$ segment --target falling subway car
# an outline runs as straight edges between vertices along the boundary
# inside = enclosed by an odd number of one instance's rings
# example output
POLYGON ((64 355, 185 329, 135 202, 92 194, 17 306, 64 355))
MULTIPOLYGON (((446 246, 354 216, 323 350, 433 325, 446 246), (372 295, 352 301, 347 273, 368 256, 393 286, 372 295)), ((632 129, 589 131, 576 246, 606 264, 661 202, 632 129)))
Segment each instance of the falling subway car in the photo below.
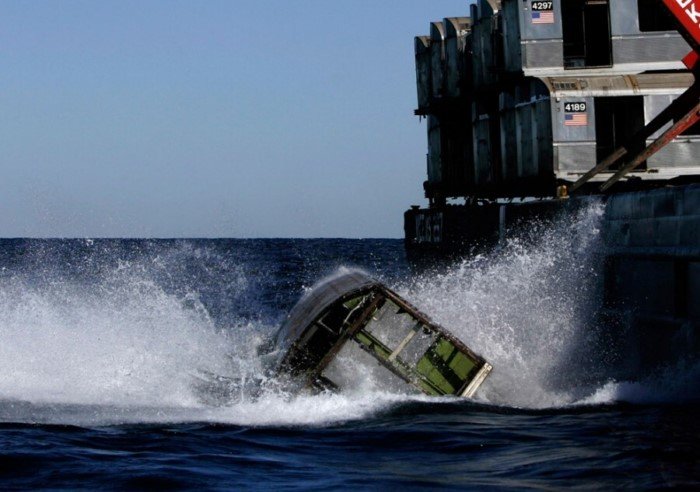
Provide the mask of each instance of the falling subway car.
POLYGON ((472 397, 493 367, 446 330, 429 320, 426 316, 379 282, 359 272, 349 272, 324 281, 303 297, 292 310, 276 335, 276 345, 279 361, 276 369, 279 375, 287 375, 294 389, 336 390, 360 386, 368 376, 383 389, 423 393, 434 396, 447 395, 472 397))

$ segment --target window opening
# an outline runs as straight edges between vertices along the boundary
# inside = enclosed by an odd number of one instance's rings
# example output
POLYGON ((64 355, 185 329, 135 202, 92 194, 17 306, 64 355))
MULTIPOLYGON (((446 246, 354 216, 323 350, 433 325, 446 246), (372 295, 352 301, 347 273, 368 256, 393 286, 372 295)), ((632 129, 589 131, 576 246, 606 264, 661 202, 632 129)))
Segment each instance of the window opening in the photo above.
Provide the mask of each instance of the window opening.
POLYGON ((571 69, 580 68, 612 66, 612 49, 609 14, 609 0, 564 0, 562 3, 564 66, 571 69))
MULTIPOLYGON (((603 97, 595 98, 596 148, 596 155, 598 163, 606 158, 616 149, 624 144, 628 144, 631 137, 645 126, 644 117, 644 101, 643 96, 624 96, 622 97, 603 97)), ((633 155, 642 150, 644 142, 639 142, 629 149, 629 154, 633 155)), ((646 169, 646 161, 636 169, 646 169)), ((623 164, 619 164, 610 168, 616 170, 623 164)))
POLYGON ((638 10, 639 27, 641 32, 673 31, 677 31, 676 22, 673 16, 666 6, 660 0, 637 0, 638 10))

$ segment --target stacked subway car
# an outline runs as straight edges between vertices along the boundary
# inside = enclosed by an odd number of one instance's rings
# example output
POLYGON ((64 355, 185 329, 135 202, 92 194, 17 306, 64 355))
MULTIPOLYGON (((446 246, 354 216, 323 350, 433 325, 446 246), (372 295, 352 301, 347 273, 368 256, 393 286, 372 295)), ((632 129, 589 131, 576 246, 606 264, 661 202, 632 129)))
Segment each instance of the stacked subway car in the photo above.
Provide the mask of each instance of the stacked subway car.
MULTIPOLYGON (((565 0, 542 1, 504 0, 500 2, 481 0, 471 7, 470 17, 450 18, 430 24, 430 35, 415 38, 418 103, 417 115, 427 118, 428 139, 426 197, 439 206, 450 198, 485 199, 555 196, 557 188, 571 184, 662 111, 694 82, 681 60, 691 49, 675 28, 673 19, 659 0, 565 0)), ((696 157, 700 151, 700 128, 694 126, 632 172, 625 181, 649 186, 700 175, 696 157)), ((609 179, 614 168, 593 178, 591 185, 609 179)), ((663 129, 648 137, 651 142, 663 129)))
POLYGON ((417 114, 428 119, 428 180, 423 184, 429 207, 413 207, 404 214, 406 248, 411 257, 419 259, 469 255, 502 242, 513 231, 553 216, 566 216, 593 199, 606 203, 601 232, 606 247, 600 253, 601 287, 596 300, 602 325, 609 328, 609 349, 632 376, 700 351, 700 127, 698 121, 698 60, 700 32, 691 36, 683 21, 694 20, 694 3, 656 0, 480 0, 471 7, 470 16, 431 23, 429 36, 416 38, 417 114))

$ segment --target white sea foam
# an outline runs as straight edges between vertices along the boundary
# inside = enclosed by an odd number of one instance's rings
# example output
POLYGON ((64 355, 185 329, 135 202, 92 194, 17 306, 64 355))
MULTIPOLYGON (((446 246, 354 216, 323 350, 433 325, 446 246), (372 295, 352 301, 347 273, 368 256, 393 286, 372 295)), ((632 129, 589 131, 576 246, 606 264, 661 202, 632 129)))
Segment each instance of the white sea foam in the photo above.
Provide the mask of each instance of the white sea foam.
MULTIPOLYGON (((427 398, 382 393, 361 384, 354 392, 292 397, 272 387, 255 396, 244 389, 230 394, 208 394, 200 382, 213 375, 249 379, 261 376, 263 367, 254 349, 262 333, 269 333, 275 328, 250 319, 231 319, 227 326, 217 326, 195 292, 170 292, 153 280, 149 269, 168 270, 169 259, 142 264, 122 264, 91 286, 65 280, 32 282, 30 277, 0 276, 0 420, 95 424, 146 422, 210 421, 247 425, 317 425, 362 418, 410 400, 437 402, 427 398)), ((495 253, 463 262, 441 272, 420 274, 393 287, 491 362, 495 368, 478 393, 478 400, 489 405, 535 409, 626 402, 672 401, 697 397, 700 366, 691 364, 638 382, 614 381, 604 374, 591 378, 591 368, 598 363, 596 350, 588 350, 598 328, 592 315, 600 299, 599 228, 603 207, 594 203, 564 223, 535 226, 528 234, 515 237, 495 253)), ((236 295, 235 286, 245 289, 249 282, 241 269, 240 278, 231 284, 227 295, 236 295)))
POLYGON ((402 292, 442 325, 453 331, 494 366, 494 370, 479 391, 479 398, 492 404, 531 408, 546 408, 571 404, 579 395, 578 379, 581 371, 572 359, 579 351, 577 345, 585 342, 585 334, 592 330, 590 313, 594 312, 599 295, 599 224, 603 210, 601 204, 592 204, 564 223, 535 225, 525 236, 518 234, 494 254, 465 261, 443 273, 423 275, 402 287, 402 292))
POLYGON ((96 291, 86 291, 79 286, 59 285, 37 291, 22 282, 5 282, 0 293, 0 396, 35 401, 70 403, 160 404, 193 403, 186 372, 203 362, 207 367, 218 368, 226 366, 223 356, 229 341, 216 331, 200 305, 192 309, 183 309, 182 300, 167 295, 150 282, 136 280, 115 289, 103 285, 96 291))

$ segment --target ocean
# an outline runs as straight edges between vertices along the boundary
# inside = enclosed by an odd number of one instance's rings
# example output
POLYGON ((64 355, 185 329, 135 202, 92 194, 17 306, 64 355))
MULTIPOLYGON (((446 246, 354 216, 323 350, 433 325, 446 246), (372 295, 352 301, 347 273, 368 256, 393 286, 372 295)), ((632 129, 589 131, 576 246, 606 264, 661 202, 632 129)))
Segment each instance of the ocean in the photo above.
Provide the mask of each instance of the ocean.
POLYGON ((600 306, 603 246, 598 235, 602 208, 594 204, 565 222, 537 224, 490 252, 433 266, 411 264, 400 240, 268 239, 0 239, 0 484, 3 489, 357 489, 523 489, 700 487, 700 364, 692 357, 630 378, 617 369, 635 354, 621 353, 611 341, 613 327, 604 325, 595 314, 600 306), (484 356, 495 367, 473 400, 384 393, 367 380, 351 392, 295 396, 267 384, 262 392, 249 390, 266 372, 256 349, 272 335, 301 294, 321 279, 347 269, 360 269, 380 279, 484 356), (227 393, 201 381, 218 376, 252 382, 227 393))

